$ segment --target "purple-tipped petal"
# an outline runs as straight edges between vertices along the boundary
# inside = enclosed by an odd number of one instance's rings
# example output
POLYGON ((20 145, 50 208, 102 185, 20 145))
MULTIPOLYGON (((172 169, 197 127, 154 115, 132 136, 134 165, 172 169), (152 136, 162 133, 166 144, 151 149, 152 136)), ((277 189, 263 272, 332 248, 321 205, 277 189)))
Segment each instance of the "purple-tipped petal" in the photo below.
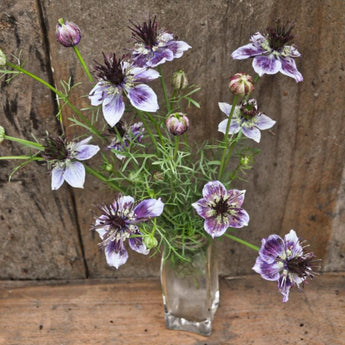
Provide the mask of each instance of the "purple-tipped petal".
POLYGON ((128 253, 122 243, 122 242, 111 241, 105 248, 105 253, 107 264, 116 268, 117 270, 121 265, 125 264, 128 259, 128 253))
POLYGON ((174 57, 174 55, 172 51, 168 49, 160 49, 155 52, 152 58, 147 61, 146 65, 150 67, 156 67, 161 64, 165 63, 167 61, 172 61, 174 57))
POLYGON ((139 231, 137 231, 133 233, 133 237, 130 237, 128 240, 130 248, 135 251, 141 254, 145 255, 149 254, 149 250, 148 250, 143 242, 142 235, 139 231))
POLYGON ((75 188, 83 188, 85 180, 85 169, 82 163, 81 163, 77 161, 73 161, 75 162, 70 162, 66 163, 66 165, 64 173, 64 178, 66 182, 70 185, 75 188))
POLYGON ((262 114, 258 114, 255 119, 255 126, 259 128, 261 130, 269 129, 269 128, 273 127, 276 122, 266 115, 261 113, 262 114))
POLYGON ((252 269, 257 273, 261 275, 264 279, 271 281, 276 281, 280 278, 280 274, 281 268, 278 264, 270 264, 264 261, 259 257, 257 257, 255 264, 252 269))
POLYGON ((255 71, 260 77, 264 75, 265 74, 274 74, 278 73, 281 69, 282 65, 280 60, 276 59, 271 53, 271 55, 265 56, 257 56, 253 59, 253 63, 252 64, 255 71))
POLYGON ((125 109, 125 105, 121 94, 118 94, 114 95, 109 95, 104 99, 102 107, 104 117, 107 123, 112 127, 116 125, 119 121, 121 118, 123 114, 125 109))
POLYGON ((228 199, 227 203, 230 205, 233 205, 234 207, 238 207, 242 206, 243 202, 244 202, 246 190, 242 190, 234 189, 228 191, 228 199))
POLYGON ((290 77, 294 78, 296 82, 301 82, 303 81, 303 77, 301 73, 297 70, 296 64, 293 58, 289 57, 284 57, 286 58, 281 58, 281 73, 290 77))
POLYGON ((54 167, 52 171, 51 189, 54 190, 56 190, 60 188, 64 181, 64 168, 56 167, 54 167))
POLYGON ((216 214, 215 210, 211 208, 209 202, 205 199, 203 198, 192 204, 192 207, 195 209, 199 216, 200 216, 205 219, 213 216, 216 214))
POLYGON ((103 82, 98 82, 92 90, 90 91, 89 96, 88 96, 91 101, 91 105, 96 106, 100 105, 103 101, 104 99, 105 91, 107 87, 103 85, 103 82))
POLYGON ((247 127, 243 126, 242 129, 243 134, 247 137, 253 140, 258 143, 260 142, 261 138, 261 134, 259 129, 253 126, 251 127, 247 127))
POLYGON ((204 185, 202 193, 203 197, 208 201, 211 201, 218 200, 222 197, 226 196, 227 192, 224 186, 221 182, 217 181, 210 181, 204 185))
POLYGON ((240 208, 239 208, 237 209, 236 210, 236 214, 234 215, 229 215, 228 218, 229 222, 229 226, 233 228, 241 228, 245 226, 248 226, 249 220, 250 220, 249 215, 244 209, 240 208))
POLYGON ((159 199, 147 199, 142 201, 134 208, 135 220, 136 222, 141 221, 147 220, 153 217, 157 217, 161 215, 163 211, 164 207, 164 203, 159 199))
POLYGON ((213 217, 205 219, 204 226, 205 231, 209 234, 210 234, 212 238, 222 236, 226 231, 230 225, 229 226, 228 220, 227 218, 223 218, 220 216, 216 217, 213 217))
POLYGON ((157 97, 154 91, 148 86, 144 84, 140 84, 128 90, 128 97, 132 105, 136 108, 143 111, 154 112, 156 112, 159 108, 157 100, 157 97))
POLYGON ((272 234, 266 239, 262 239, 262 245, 259 251, 259 256, 260 254, 261 259, 270 264, 274 262, 277 258, 278 257, 285 255, 285 247, 283 239, 278 235, 274 234, 272 234))
POLYGON ((243 46, 242 46, 235 50, 231 55, 233 59, 238 60, 246 59, 248 58, 262 54, 265 52, 265 51, 266 50, 259 46, 257 46, 251 43, 248 44, 243 46))
POLYGON ((150 68, 145 68, 135 67, 131 69, 131 74, 132 72, 134 76, 133 78, 134 82, 144 82, 152 80, 159 78, 160 75, 159 72, 150 68))
POLYGON ((180 58, 183 54, 186 51, 192 47, 184 41, 171 41, 167 43, 167 48, 168 48, 173 52, 174 56, 174 58, 180 58))
POLYGON ((113 202, 112 205, 114 208, 120 212, 126 211, 127 210, 131 210, 134 204, 134 198, 131 196, 122 196, 113 202))

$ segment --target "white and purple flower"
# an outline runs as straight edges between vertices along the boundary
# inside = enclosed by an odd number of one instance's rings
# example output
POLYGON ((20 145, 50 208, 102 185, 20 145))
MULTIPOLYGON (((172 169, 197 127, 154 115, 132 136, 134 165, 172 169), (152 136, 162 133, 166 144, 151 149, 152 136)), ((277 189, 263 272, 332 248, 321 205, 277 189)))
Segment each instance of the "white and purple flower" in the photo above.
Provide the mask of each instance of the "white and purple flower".
POLYGON ((56 24, 56 38, 59 43, 66 47, 72 47, 77 45, 80 41, 81 37, 81 33, 80 29, 77 24, 68 21, 64 22, 63 18, 59 18, 57 26, 56 24))
POLYGON ((240 47, 232 53, 232 58, 238 60, 250 58, 254 58, 252 65, 256 73, 260 76, 267 74, 275 74, 279 72, 293 78, 298 82, 303 81, 303 76, 297 69, 294 58, 301 56, 295 46, 289 44, 293 39, 294 37, 291 33, 293 26, 287 25, 282 25, 280 21, 277 21, 276 28, 267 28, 267 34, 263 35, 258 32, 251 36, 251 43, 240 47))
POLYGON ((221 182, 217 181, 211 181, 204 185, 202 193, 203 198, 192 204, 198 215, 205 219, 204 226, 205 231, 213 237, 218 237, 223 235, 229 227, 236 228, 241 228, 248 225, 249 219, 248 213, 241 207, 243 203, 245 195, 245 190, 240 191, 236 189, 231 190, 227 190, 221 182))
POLYGON ((147 199, 134 206, 134 199, 130 196, 121 196, 108 206, 105 205, 100 207, 102 214, 96 220, 92 229, 97 231, 102 241, 100 245, 105 251, 106 260, 109 266, 112 266, 118 269, 121 265, 125 264, 128 258, 128 253, 125 247, 125 242, 128 238, 129 247, 133 250, 141 254, 147 255, 149 251, 143 241, 143 236, 139 229, 137 224, 147 221, 162 214, 164 207, 164 203, 159 199, 147 199))
POLYGON ((283 240, 280 236, 275 234, 271 235, 266 239, 262 239, 262 244, 259 251, 259 255, 256 260, 253 270, 261 275, 265 279, 271 281, 277 281, 279 290, 283 296, 283 302, 287 302, 288 300, 290 289, 294 286, 301 287, 307 278, 313 278, 314 274, 312 268, 314 253, 304 253, 298 237, 294 230, 290 230, 283 240))
POLYGON ((88 144, 92 138, 91 136, 79 142, 68 142, 60 137, 55 138, 51 137, 46 138, 44 145, 45 149, 43 152, 43 156, 49 167, 52 167, 52 177, 51 186, 52 190, 56 190, 60 188, 64 181, 73 187, 82 189, 85 181, 85 166, 80 162, 92 158, 101 149, 96 145, 90 145, 88 144))
MULTIPOLYGON (((229 128, 229 134, 235 134, 242 130, 243 134, 249 138, 259 143, 261 139, 261 134, 260 130, 270 129, 276 122, 266 115, 258 111, 257 103, 255 99, 250 99, 247 101, 243 101, 240 105, 235 107, 231 120, 229 128)), ((227 103, 223 102, 219 102, 219 108, 228 118, 231 111, 231 105, 227 103)), ((228 120, 227 118, 219 123, 217 130, 225 134, 227 126, 228 120)))
POLYGON ((152 20, 150 18, 148 22, 145 22, 141 25, 132 23, 133 27, 131 29, 133 37, 136 43, 132 53, 132 57, 135 64, 140 67, 155 67, 168 61, 171 61, 176 58, 180 58, 184 52, 192 47, 185 42, 175 40, 172 34, 158 29, 156 18, 152 20))
POLYGON ((159 77, 159 73, 153 69, 141 68, 133 65, 127 61, 120 59, 116 59, 115 54, 108 57, 103 54, 104 58, 104 65, 98 64, 95 67, 96 74, 99 79, 99 81, 91 91, 89 97, 92 105, 97 106, 101 104, 104 117, 107 123, 112 127, 119 121, 124 113, 125 109, 124 95, 128 98, 133 107, 142 111, 153 112, 157 111, 159 107, 156 94, 150 87, 142 83, 155 79, 159 77))

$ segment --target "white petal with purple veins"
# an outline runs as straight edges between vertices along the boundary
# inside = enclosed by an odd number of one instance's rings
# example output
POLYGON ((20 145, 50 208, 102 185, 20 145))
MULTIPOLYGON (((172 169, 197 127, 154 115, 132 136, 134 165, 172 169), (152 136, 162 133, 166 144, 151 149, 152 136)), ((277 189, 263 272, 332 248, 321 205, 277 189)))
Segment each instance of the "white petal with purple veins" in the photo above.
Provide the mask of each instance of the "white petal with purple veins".
POLYGON ((92 145, 84 144, 84 142, 88 142, 92 137, 90 137, 82 141, 75 146, 75 148, 77 152, 75 155, 75 158, 79 160, 86 160, 91 158, 95 155, 96 155, 99 150, 100 150, 99 146, 95 145, 92 145))
POLYGON ((119 121, 121 118, 123 114, 125 109, 125 105, 121 94, 118 94, 114 95, 108 95, 103 102, 102 108, 104 117, 107 123, 112 127, 116 125, 119 121))
POLYGON ((186 51, 192 47, 184 41, 170 41, 172 42, 168 42, 167 46, 173 53, 174 54, 174 58, 180 58, 183 54, 186 51))
POLYGON ((135 220, 136 221, 141 221, 149 219, 153 217, 157 217, 161 215, 163 211, 164 207, 164 203, 159 199, 147 199, 142 201, 134 208, 135 220))
POLYGON ((91 101, 91 105, 96 106, 100 105, 102 103, 105 96, 105 91, 107 87, 105 86, 104 86, 103 82, 98 82, 95 86, 90 92, 89 94, 89 98, 91 101))
POLYGON ((280 60, 276 59, 271 53, 271 55, 265 56, 258 56, 254 57, 253 62, 252 64, 255 71, 260 77, 265 74, 274 74, 278 73, 281 69, 282 65, 280 60))
POLYGON ((237 207, 243 206, 242 205, 244 201, 246 190, 240 190, 234 189, 228 191, 228 203, 229 205, 233 204, 237 207))
POLYGON ((240 60, 245 59, 262 54, 266 51, 265 50, 259 46, 257 46, 251 43, 248 44, 243 46, 242 46, 235 50, 231 55, 233 59, 240 60))
POLYGON ((120 212, 124 211, 125 210, 131 210, 134 204, 134 198, 131 196, 123 196, 114 201, 112 205, 114 206, 114 208, 120 212))
POLYGON ((149 250, 148 250, 143 242, 142 235, 139 231, 135 231, 137 232, 133 233, 133 237, 130 237, 128 240, 130 248, 135 251, 141 254, 145 255, 149 254, 149 250))
POLYGON ((148 86, 144 84, 139 84, 128 90, 128 97, 132 105, 136 108, 140 110, 151 112, 156 112, 159 108, 157 100, 157 97, 154 91, 148 86))
POLYGON ((66 165, 64 173, 64 178, 66 182, 70 185, 75 188, 83 188, 85 180, 85 169, 82 163, 81 163, 77 161, 73 162, 66 162, 66 165))
POLYGON ((249 214, 243 209, 239 208, 236 213, 235 215, 229 215, 228 218, 229 222, 229 226, 233 228, 241 228, 245 226, 248 226, 249 220, 249 214))
POLYGON ((258 143, 259 143, 261 138, 261 134, 259 129, 253 126, 251 127, 247 127, 243 126, 242 129, 242 131, 244 135, 258 143))
POLYGON ((262 114, 258 114, 255 118, 255 126, 259 128, 261 130, 263 130, 271 128, 276 122, 266 115, 261 113, 262 114))
POLYGON ((134 75, 133 80, 135 82, 143 82, 156 79, 160 76, 159 72, 154 70, 150 68, 147 68, 135 67, 130 70, 134 75))
POLYGON ((148 60, 147 62, 147 66, 151 67, 155 67, 167 61, 172 61, 174 57, 174 56, 173 52, 171 50, 162 48, 163 49, 160 49, 155 52, 154 53, 153 57, 148 60))
POLYGON ((227 115, 225 116, 229 116, 229 115, 231 111, 231 107, 233 107, 229 104, 224 102, 219 102, 218 105, 221 111, 227 115))
POLYGON ((296 82, 301 82, 303 81, 303 77, 301 73, 297 70, 296 64, 293 58, 289 57, 285 57, 287 58, 281 58, 281 66, 282 64, 281 71, 279 71, 283 74, 288 76, 294 78, 296 82))
POLYGON ((119 242, 112 241, 106 246, 105 251, 106 260, 109 266, 114 266, 117 270, 121 265, 125 264, 128 259, 128 253, 124 247, 122 243, 117 243, 119 242))
POLYGON ((259 257, 257 257, 255 264, 252 269, 257 273, 261 275, 264 279, 271 281, 276 281, 279 279, 280 275, 281 268, 279 264, 275 263, 268 263, 264 261, 259 257))
POLYGON ((225 233, 229 226, 228 220, 226 218, 220 219, 219 218, 221 217, 212 217, 207 219, 206 219, 204 223, 204 228, 206 232, 210 234, 212 238, 221 236, 225 233))
POLYGON ((60 188, 64 181, 64 168, 58 167, 54 167, 52 171, 51 189, 54 190, 56 190, 60 188))
POLYGON ((278 257, 282 257, 285 256, 285 248, 283 239, 278 235, 272 234, 266 239, 262 239, 262 243, 261 247, 259 251, 259 255, 262 259, 263 260, 268 263, 273 263, 278 257))
MULTIPOLYGON (((230 125, 229 130, 229 134, 235 134, 239 132, 241 128, 241 127, 238 122, 234 119, 232 119, 230 125)), ((218 126, 218 131, 223 133, 225 134, 228 121, 228 119, 221 121, 218 126)))

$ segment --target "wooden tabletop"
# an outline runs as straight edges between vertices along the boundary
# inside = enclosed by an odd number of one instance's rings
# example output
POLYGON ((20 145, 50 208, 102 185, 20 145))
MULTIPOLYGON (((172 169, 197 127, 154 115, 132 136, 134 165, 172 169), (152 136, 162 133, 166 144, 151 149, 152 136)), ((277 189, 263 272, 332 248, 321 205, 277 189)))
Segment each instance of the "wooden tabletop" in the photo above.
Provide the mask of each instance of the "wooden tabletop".
POLYGON ((291 291, 289 303, 281 303, 281 296, 276 290, 276 283, 263 281, 259 276, 229 277, 220 279, 221 303, 214 320, 212 336, 204 337, 191 333, 167 330, 164 325, 163 310, 159 280, 102 280, 56 281, 0 281, 0 345, 7 345, 138 345, 221 345, 225 344, 238 345, 277 345, 294 344, 317 345, 345 345, 345 272, 320 275, 308 284, 302 293, 295 290, 291 291))

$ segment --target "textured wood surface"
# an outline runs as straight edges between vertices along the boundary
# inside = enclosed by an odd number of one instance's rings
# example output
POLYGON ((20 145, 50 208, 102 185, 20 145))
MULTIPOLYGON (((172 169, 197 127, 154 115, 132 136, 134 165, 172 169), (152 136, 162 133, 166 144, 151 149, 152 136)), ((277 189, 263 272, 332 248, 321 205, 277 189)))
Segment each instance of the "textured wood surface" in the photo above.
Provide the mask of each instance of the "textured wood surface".
MULTIPOLYGON (((222 0, 198 1, 145 1, 145 10, 140 0, 122 1, 107 0, 99 1, 2 0, 0 4, 0 45, 7 55, 23 50, 27 68, 58 85, 60 81, 72 77, 74 81, 82 80, 84 84, 73 91, 71 99, 80 102, 81 106, 88 106, 87 98, 79 99, 78 94, 86 95, 92 86, 82 74, 72 50, 58 45, 55 40, 55 24, 60 17, 76 22, 82 28, 82 40, 79 47, 88 65, 92 66, 94 60, 101 61, 101 51, 121 53, 130 46, 128 20, 141 21, 146 19, 148 14, 157 14, 159 23, 193 46, 182 58, 163 66, 166 73, 181 68, 185 69, 190 81, 201 85, 202 89, 199 98, 203 109, 190 114, 192 126, 190 133, 196 138, 208 137, 210 125, 216 127, 223 118, 217 106, 218 101, 232 102, 227 87, 228 77, 239 71, 252 73, 250 61, 233 61, 229 55, 235 48, 248 42, 250 35, 257 31, 262 31, 278 17, 295 21, 296 40, 303 57, 296 60, 305 82, 299 84, 284 75, 264 76, 254 94, 262 111, 278 122, 271 131, 264 131, 260 145, 252 144, 261 150, 252 172, 246 175, 247 183, 237 183, 234 187, 247 189, 245 208, 252 218, 249 226, 238 233, 240 237, 258 245, 261 239, 272 233, 283 235, 293 228, 311 244, 312 248, 322 260, 323 270, 345 270, 344 159, 345 155, 344 136, 345 100, 343 96, 345 52, 343 45, 345 2, 341 0, 293 0, 289 1, 257 0, 230 1, 222 0)), ((112 202, 113 194, 91 177, 87 177, 85 190, 72 190, 65 185, 57 192, 49 191, 50 177, 41 166, 34 165, 16 174, 14 182, 6 183, 11 166, 1 163, 0 226, 0 277, 13 279, 105 277, 140 277, 158 275, 159 257, 150 260, 132 252, 127 266, 117 271, 109 268, 97 246, 98 238, 88 230, 97 212, 95 205, 100 202, 112 202)), ((10 135, 18 135, 30 139, 31 133, 39 137, 43 135, 45 130, 57 131, 54 115, 54 104, 50 93, 26 77, 20 76, 7 86, 2 81, 0 97, 0 124, 4 126, 10 135)), ((220 271, 225 274, 249 274, 255 260, 255 253, 225 239, 219 242, 220 271)), ((16 147, 7 143, 0 146, 0 154, 21 153, 16 147)))
POLYGON ((111 344, 124 345, 247 345, 251 344, 260 345, 272 344, 277 345, 297 344, 314 345, 344 345, 345 331, 344 327, 345 307, 345 274, 329 274, 318 277, 309 284, 302 293, 292 291, 289 302, 283 304, 274 283, 263 281, 259 276, 248 276, 221 280, 221 303, 214 320, 212 335, 208 338, 191 333, 174 331, 165 329, 159 280, 146 280, 88 281, 61 283, 54 283, 0 282, 0 345, 107 345, 111 344))

